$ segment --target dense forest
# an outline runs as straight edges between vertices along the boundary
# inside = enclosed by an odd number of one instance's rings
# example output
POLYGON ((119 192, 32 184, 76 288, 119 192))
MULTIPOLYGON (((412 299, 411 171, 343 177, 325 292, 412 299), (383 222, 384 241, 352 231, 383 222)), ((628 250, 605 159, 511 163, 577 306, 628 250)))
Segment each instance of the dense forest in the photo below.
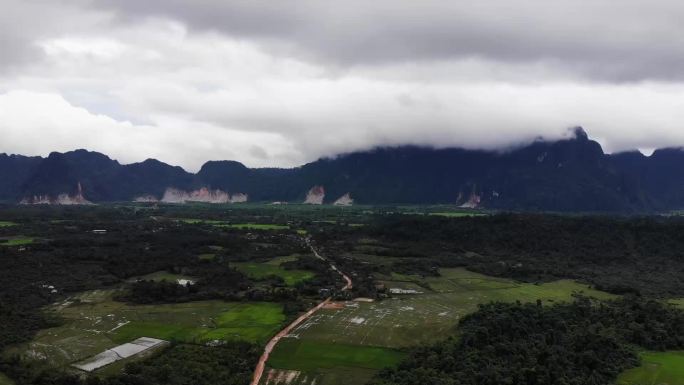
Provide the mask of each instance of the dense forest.
POLYGON ((360 239, 372 239, 376 242, 362 252, 390 258, 393 262, 384 268, 389 270, 427 275, 437 274, 437 268, 461 266, 480 273, 531 282, 541 282, 565 278, 576 279, 592 284, 599 289, 618 294, 630 293, 666 297, 680 297, 684 294, 684 220, 677 217, 639 217, 565 216, 518 214, 500 214, 488 216, 466 217, 456 219, 427 216, 394 215, 381 217, 368 226, 319 235, 319 241, 343 253, 353 254, 360 239))
POLYGON ((571 304, 557 304, 548 308, 537 304, 515 304, 493 303, 480 306, 480 310, 461 320, 458 334, 432 346, 418 348, 397 368, 382 371, 371 385, 498 385, 515 384, 538 385, 548 384, 571 385, 603 385, 612 384, 620 372, 639 364, 633 345, 652 350, 684 349, 684 312, 658 302, 632 298, 593 305, 587 298, 580 298, 571 304))

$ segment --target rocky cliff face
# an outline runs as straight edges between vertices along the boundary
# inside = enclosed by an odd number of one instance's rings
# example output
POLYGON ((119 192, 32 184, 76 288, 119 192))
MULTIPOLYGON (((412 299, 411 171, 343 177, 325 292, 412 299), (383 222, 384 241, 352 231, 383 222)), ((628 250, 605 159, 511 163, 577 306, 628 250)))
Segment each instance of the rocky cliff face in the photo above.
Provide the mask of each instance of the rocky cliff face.
POLYGON ((305 204, 322 205, 325 197, 325 190, 323 186, 313 186, 307 193, 304 203, 305 204))
POLYGON ((20 202, 20 204, 27 205, 92 205, 93 203, 86 199, 83 195, 83 190, 80 181, 77 185, 77 190, 76 194, 71 195, 67 193, 61 193, 54 196, 50 196, 46 194, 40 195, 35 195, 23 198, 20 202))
POLYGON ((352 205, 354 201, 351 197, 350 193, 346 193, 335 201, 334 204, 336 206, 350 206, 352 205))
POLYGON ((455 148, 436 149, 412 146, 373 149, 320 159, 297 168, 250 168, 233 161, 207 162, 197 174, 151 159, 139 163, 122 165, 102 154, 80 150, 64 153, 52 153, 47 158, 0 155, 0 201, 45 204, 85 204, 89 202, 132 201, 152 202, 158 199, 168 202, 179 203, 192 201, 214 203, 253 201, 264 202, 302 202, 312 204, 324 204, 327 193, 339 205, 353 202, 365 204, 451 204, 507 210, 635 212, 684 208, 684 151, 676 148, 656 151, 650 158, 639 153, 605 154, 598 143, 589 139, 584 131, 578 129, 566 139, 557 141, 537 140, 527 145, 501 152, 455 148), (74 189, 79 181, 85 193, 78 194, 74 189))
POLYGON ((159 201, 155 196, 151 195, 141 195, 143 196, 135 197, 133 201, 137 203, 155 203, 159 201))
POLYGON ((192 202, 217 204, 246 202, 248 198, 246 194, 241 193, 237 193, 232 196, 227 192, 217 189, 212 190, 205 187, 199 189, 190 191, 186 191, 175 188, 167 188, 161 200, 164 203, 181 203, 192 202))
POLYGON ((243 193, 235 193, 230 196, 230 203, 244 203, 248 201, 248 195, 243 193))
POLYGON ((472 209, 476 208, 480 205, 481 201, 481 196, 477 194, 473 193, 469 196, 468 200, 461 204, 460 205, 461 208, 468 208, 472 209))

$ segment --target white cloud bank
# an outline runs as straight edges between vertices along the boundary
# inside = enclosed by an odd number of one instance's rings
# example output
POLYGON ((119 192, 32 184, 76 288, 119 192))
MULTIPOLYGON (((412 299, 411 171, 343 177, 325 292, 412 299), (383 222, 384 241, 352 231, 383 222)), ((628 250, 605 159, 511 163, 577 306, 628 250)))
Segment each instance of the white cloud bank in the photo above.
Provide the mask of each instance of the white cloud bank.
POLYGON ((0 151, 31 155, 82 148, 103 152, 126 164, 152 157, 196 171, 207 159, 236 159, 250 166, 292 166, 324 156, 382 145, 412 144, 494 149, 519 144, 540 136, 551 139, 565 136, 569 127, 581 125, 609 151, 684 145, 684 83, 679 81, 678 66, 666 67, 667 59, 681 54, 666 43, 669 54, 660 55, 653 42, 675 27, 665 9, 649 8, 642 21, 658 26, 654 32, 632 24, 637 11, 632 3, 611 21, 609 13, 601 13, 614 31, 631 34, 631 39, 613 36, 590 40, 582 28, 599 31, 599 18, 581 19, 582 14, 571 14, 566 22, 548 8, 534 8, 534 2, 520 0, 519 5, 538 17, 521 16, 519 9, 501 8, 498 22, 487 21, 485 9, 468 9, 440 15, 436 2, 421 11, 424 18, 412 19, 410 9, 373 30, 368 8, 344 8, 342 21, 330 33, 318 19, 335 15, 316 13, 310 2, 294 16, 298 23, 287 22, 289 13, 274 14, 263 7, 248 10, 251 22, 242 26, 218 23, 219 15, 236 17, 233 2, 204 2, 184 19, 183 2, 150 3, 143 9, 93 6, 92 0, 75 0, 58 6, 50 2, 8 0, 8 13, 24 24, 0 16, 0 46, 7 54, 0 64, 0 151), (505 15, 529 22, 549 19, 559 23, 556 31, 548 20, 542 24, 548 36, 536 35, 528 24, 511 22, 505 15), (642 50, 643 55, 654 55, 652 63, 630 52, 619 66, 619 52, 599 52, 601 47, 642 50), (434 37, 435 27, 444 35, 429 50, 418 47, 434 37), (369 50, 363 40, 373 38, 388 45, 369 50), (357 12, 360 18, 356 31, 339 32, 354 25, 351 15, 357 12), (388 25, 406 35, 402 46, 388 25), (499 41, 495 44, 487 39, 499 27, 499 41), (462 21, 461 28, 447 28, 448 21, 462 21), (40 23, 40 28, 30 28, 31 22, 40 23))

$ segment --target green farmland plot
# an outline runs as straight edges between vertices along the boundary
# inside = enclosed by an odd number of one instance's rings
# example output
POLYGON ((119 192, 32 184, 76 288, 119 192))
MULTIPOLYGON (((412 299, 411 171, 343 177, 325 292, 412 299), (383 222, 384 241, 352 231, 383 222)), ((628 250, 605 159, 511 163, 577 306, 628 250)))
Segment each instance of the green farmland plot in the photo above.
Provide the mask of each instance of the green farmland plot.
POLYGON ((669 301, 669 302, 678 307, 684 309, 684 298, 679 298, 681 299, 674 299, 669 301))
POLYGON ((277 331, 284 319, 281 306, 269 303, 255 303, 235 304, 210 301, 203 302, 173 305, 157 305, 155 309, 148 312, 142 309, 141 319, 129 322, 110 334, 115 342, 126 342, 142 336, 185 342, 205 342, 215 340, 244 339, 255 342, 262 342, 277 331))
POLYGON ((287 225, 275 224, 251 223, 231 223, 227 221, 221 220, 212 220, 198 219, 187 218, 183 219, 180 219, 180 221, 188 224, 207 224, 219 227, 224 227, 245 230, 287 230, 291 228, 287 225))
POLYGON ((227 303, 219 301, 203 301, 180 304, 170 304, 147 306, 137 306, 130 310, 136 311, 138 319, 124 325, 111 333, 111 338, 117 342, 126 342, 139 337, 145 336, 169 340, 175 340, 183 342, 206 342, 214 340, 242 339, 254 342, 264 342, 279 329, 285 318, 282 312, 282 305, 271 303, 227 303))
POLYGON ((333 344, 308 340, 299 340, 295 338, 285 338, 278 344, 269 362, 272 367, 286 369, 295 368, 299 370, 310 371, 320 368, 331 368, 339 366, 348 367, 355 367, 371 369, 380 369, 396 365, 406 354, 393 349, 343 344, 333 344))
POLYGON ((684 385, 684 351, 674 351, 672 352, 642 352, 640 355, 642 362, 639 367, 628 370, 620 375, 616 383, 619 385, 684 385))
POLYGON ((256 279, 262 279, 271 275, 275 275, 281 277, 289 287, 298 283, 314 277, 314 272, 303 270, 289 270, 279 266, 283 263, 295 260, 297 256, 284 256, 282 257, 275 258, 267 262, 260 263, 256 262, 242 262, 233 264, 236 268, 251 278, 256 279))
POLYGON ((218 225, 222 227, 227 227, 239 229, 258 230, 286 230, 290 228, 290 227, 286 225, 268 224, 242 223, 244 224, 224 224, 218 225))
POLYGON ((113 291, 100 291, 87 292, 54 306, 52 310, 66 321, 61 326, 39 331, 33 341, 14 348, 13 352, 58 366, 63 366, 92 356, 119 344, 131 341, 139 337, 151 337, 174 341, 193 343, 205 343, 216 340, 241 339, 259 343, 264 343, 281 328, 285 318, 280 304, 261 302, 256 303, 244 302, 203 301, 186 303, 153 305, 130 305, 111 300, 113 291))
POLYGON ((31 244, 35 241, 35 239, 30 237, 14 237, 10 238, 7 238, 3 241, 4 240, 0 240, 0 245, 3 246, 21 246, 31 244))
POLYGON ((269 366, 277 370, 286 370, 299 372, 296 383, 301 384, 309 384, 314 383, 324 385, 364 384, 380 369, 397 365, 400 360, 405 357, 405 353, 392 349, 342 344, 334 344, 291 338, 285 338, 277 345, 269 361, 269 366), (300 381, 306 378, 310 381, 300 381))

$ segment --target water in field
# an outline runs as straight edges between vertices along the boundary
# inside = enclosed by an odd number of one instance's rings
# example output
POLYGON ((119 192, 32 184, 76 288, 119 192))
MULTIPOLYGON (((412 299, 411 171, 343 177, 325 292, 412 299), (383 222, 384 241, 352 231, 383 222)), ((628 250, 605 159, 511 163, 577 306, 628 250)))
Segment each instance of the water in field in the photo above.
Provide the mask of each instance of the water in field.
MULTIPOLYGON (((395 288, 419 293, 395 295, 391 298, 376 302, 348 301, 323 309, 297 328, 278 345, 270 361, 280 369, 311 371, 322 376, 322 383, 337 384, 332 378, 338 378, 345 384, 364 383, 360 377, 356 383, 347 377, 335 373, 339 370, 345 371, 352 367, 362 368, 372 373, 374 369, 374 355, 368 353, 367 349, 384 349, 384 354, 380 356, 401 357, 396 353, 409 347, 441 340, 453 333, 460 319, 477 309, 478 304, 494 301, 508 301, 535 302, 539 299, 548 304, 561 301, 570 301, 574 292, 606 299, 611 296, 575 282, 566 280, 537 285, 490 277, 460 269, 441 269, 441 277, 430 277, 426 278, 396 274, 382 281, 388 289, 395 288), (326 365, 327 361, 323 352, 345 349, 345 356, 355 356, 354 348, 358 349, 357 356, 369 355, 359 362, 349 362, 335 366, 326 365), (317 367, 325 368, 323 372, 312 369, 317 367)), ((385 365, 392 362, 381 362, 385 365)))

